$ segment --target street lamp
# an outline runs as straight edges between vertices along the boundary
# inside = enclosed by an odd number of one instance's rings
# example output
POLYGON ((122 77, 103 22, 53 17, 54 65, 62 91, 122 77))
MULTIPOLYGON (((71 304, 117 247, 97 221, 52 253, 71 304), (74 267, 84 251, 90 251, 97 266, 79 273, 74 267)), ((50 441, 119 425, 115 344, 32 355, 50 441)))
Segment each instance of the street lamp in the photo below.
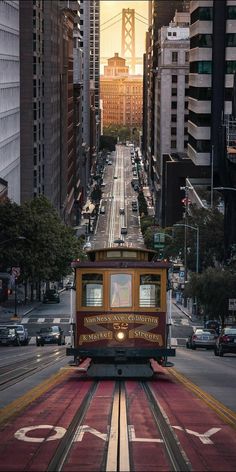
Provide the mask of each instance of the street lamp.
POLYGON ((236 191, 236 188, 230 187, 213 187, 213 190, 217 190, 221 191, 225 190, 232 191, 236 191))
MULTIPOLYGON (((196 273, 200 272, 199 271, 199 226, 193 226, 186 224, 175 224, 172 226, 176 226, 180 227, 181 226, 186 228, 190 228, 196 231, 196 273)), ((186 265, 185 267, 185 276, 186 274, 186 265)), ((186 241, 185 242, 186 244, 186 241)), ((186 277, 185 278, 186 280, 186 277)))
MULTIPOLYGON (((19 267, 15 267, 16 273, 14 274, 15 280, 14 278, 15 284, 14 283, 15 292, 14 309, 14 319, 17 319, 17 280, 19 267)), ((2 245, 9 242, 19 240, 26 240, 27 238, 23 236, 15 236, 17 237, 10 238, 6 240, 0 242, 0 245, 2 245)))

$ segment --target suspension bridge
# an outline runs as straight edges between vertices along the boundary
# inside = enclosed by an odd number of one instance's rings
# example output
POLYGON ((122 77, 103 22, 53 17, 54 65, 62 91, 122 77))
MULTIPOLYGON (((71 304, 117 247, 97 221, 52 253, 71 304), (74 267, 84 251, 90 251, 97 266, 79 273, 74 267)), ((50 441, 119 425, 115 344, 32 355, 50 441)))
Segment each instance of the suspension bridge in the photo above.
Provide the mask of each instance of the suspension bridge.
MULTIPOLYGON (((143 63, 143 57, 136 57, 135 50, 135 21, 138 21, 148 26, 148 20, 142 15, 138 13, 133 9, 122 9, 122 11, 103 23, 101 25, 100 31, 101 33, 110 28, 114 27, 117 23, 121 22, 121 57, 125 58, 127 63, 130 67, 131 71, 134 75, 135 71, 135 66, 143 63)), ((100 64, 107 64, 108 57, 100 57, 100 64)))

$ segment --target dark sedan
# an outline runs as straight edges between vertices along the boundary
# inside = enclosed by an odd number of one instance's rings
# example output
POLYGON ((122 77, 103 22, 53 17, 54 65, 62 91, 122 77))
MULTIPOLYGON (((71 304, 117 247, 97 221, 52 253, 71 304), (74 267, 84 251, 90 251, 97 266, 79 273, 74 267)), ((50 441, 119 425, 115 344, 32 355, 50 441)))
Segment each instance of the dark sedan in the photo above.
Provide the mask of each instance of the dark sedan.
POLYGON ((64 345, 65 343, 65 335, 63 334, 63 330, 58 326, 53 326, 51 327, 46 328, 41 328, 36 337, 36 345, 39 346, 44 346, 44 344, 53 344, 64 345))
POLYGON ((59 303, 60 301, 60 297, 58 291, 55 289, 47 289, 45 293, 43 299, 43 303, 48 303, 52 302, 59 303))
POLYGON ((221 357, 226 353, 236 353, 236 327, 227 327, 222 330, 222 331, 220 335, 216 341, 216 343, 214 351, 216 356, 220 356, 221 357))

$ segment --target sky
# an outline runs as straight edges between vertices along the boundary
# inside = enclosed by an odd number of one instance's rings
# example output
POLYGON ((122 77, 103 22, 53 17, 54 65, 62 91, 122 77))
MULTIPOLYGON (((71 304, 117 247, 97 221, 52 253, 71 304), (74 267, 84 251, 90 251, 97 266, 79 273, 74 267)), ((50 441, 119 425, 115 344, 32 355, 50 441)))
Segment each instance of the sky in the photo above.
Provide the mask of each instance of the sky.
MULTIPOLYGON (((144 0, 131 0, 127 1, 119 0, 100 0, 100 53, 101 57, 113 57, 115 52, 121 53, 121 32, 122 24, 121 17, 122 9, 125 8, 135 9, 135 11, 147 19, 148 17, 148 1, 144 0), (112 21, 103 25, 105 22, 120 13, 120 15, 112 20, 112 21), (117 20, 121 20, 112 27, 105 29, 108 26, 116 22, 117 20)), ((142 57, 145 49, 145 34, 147 30, 147 26, 138 20, 146 21, 138 16, 139 20, 135 19, 135 41, 136 57, 142 57)), ((142 70, 137 70, 139 74, 142 70)))

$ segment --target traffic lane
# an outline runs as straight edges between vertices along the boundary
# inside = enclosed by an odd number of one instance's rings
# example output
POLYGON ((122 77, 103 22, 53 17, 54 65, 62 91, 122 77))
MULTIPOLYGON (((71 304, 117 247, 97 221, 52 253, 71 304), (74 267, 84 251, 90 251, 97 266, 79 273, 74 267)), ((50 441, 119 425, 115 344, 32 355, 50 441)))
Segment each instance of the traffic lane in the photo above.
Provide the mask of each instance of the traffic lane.
MULTIPOLYGON (((56 375, 62 371, 60 370, 67 367, 70 359, 66 357, 55 362, 49 366, 38 372, 34 373, 25 379, 19 380, 15 385, 9 386, 6 390, 1 391, 0 408, 2 409, 7 406, 12 404, 12 402, 21 402, 23 397, 28 394, 31 390, 36 388, 45 382, 48 382, 52 376, 56 375)), ((33 349, 28 351, 30 356, 40 348, 33 347, 33 349)), ((59 346, 60 351, 65 351, 65 346, 59 346)), ((45 351, 46 354, 46 348, 45 351)))
POLYGON ((163 378, 163 382, 159 379, 149 382, 159 403, 167 416, 170 423, 180 443, 180 447, 183 449, 189 460, 193 470, 200 471, 206 470, 211 471, 225 471, 230 472, 235 470, 236 450, 236 437, 235 430, 228 425, 210 408, 194 394, 177 381, 173 380, 171 374, 163 378))
POLYGON ((236 387, 236 354, 229 354, 222 358, 215 356, 213 350, 200 349, 194 351, 183 348, 177 348, 176 352, 176 356, 174 360, 175 369, 189 379, 195 384, 236 413, 236 399, 235 395, 236 387))
POLYGON ((69 425, 76 411, 86 395, 91 382, 78 382, 78 374, 69 372, 69 380, 62 378, 61 383, 54 386, 30 405, 17 417, 0 429, 0 451, 1 459, 0 470, 4 471, 33 470, 46 470, 50 460, 58 445, 60 439, 69 425))

